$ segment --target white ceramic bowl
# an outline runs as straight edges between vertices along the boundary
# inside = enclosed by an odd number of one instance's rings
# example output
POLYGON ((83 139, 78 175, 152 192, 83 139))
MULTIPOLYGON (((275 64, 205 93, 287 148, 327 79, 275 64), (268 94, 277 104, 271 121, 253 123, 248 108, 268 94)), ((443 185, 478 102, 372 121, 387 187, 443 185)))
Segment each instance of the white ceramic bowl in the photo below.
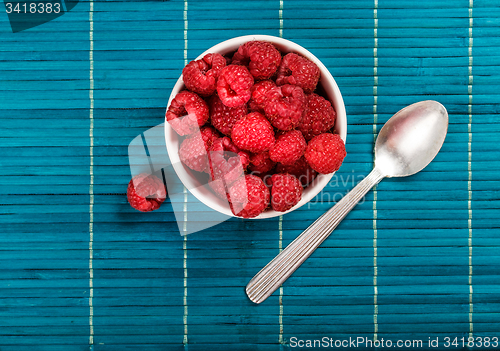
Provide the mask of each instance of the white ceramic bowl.
MULTIPOLYGON (((314 62, 320 68, 321 74, 319 83, 333 105, 337 115, 335 128, 345 143, 347 131, 347 124, 345 108, 341 93, 334 79, 322 62, 306 49, 296 43, 277 37, 265 35, 248 35, 230 39, 213 46, 198 56, 196 60, 200 59, 208 53, 219 53, 223 55, 237 50, 240 45, 253 40, 272 42, 282 53, 294 52, 303 56, 314 62)), ((197 175, 180 161, 178 152, 179 148, 179 137, 166 121, 165 124, 165 139, 170 160, 177 175, 185 186, 196 198, 209 207, 223 214, 234 217, 227 203, 217 197, 206 187, 202 183, 197 175)), ((301 201, 287 212, 277 212, 270 209, 254 218, 272 218, 297 209, 311 200, 328 184, 334 173, 318 175, 313 182, 304 190, 301 201)), ((168 107, 176 95, 185 88, 181 74, 173 89, 168 102, 168 107)))

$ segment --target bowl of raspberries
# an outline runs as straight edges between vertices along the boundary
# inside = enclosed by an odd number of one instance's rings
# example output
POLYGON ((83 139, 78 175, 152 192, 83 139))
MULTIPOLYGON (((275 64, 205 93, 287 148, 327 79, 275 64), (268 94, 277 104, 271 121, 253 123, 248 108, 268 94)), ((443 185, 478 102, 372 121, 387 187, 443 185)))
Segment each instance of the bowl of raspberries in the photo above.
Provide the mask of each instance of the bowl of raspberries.
POLYGON ((196 198, 209 207, 226 215, 247 218, 271 218, 297 209, 315 197, 327 184, 346 156, 345 145, 347 126, 345 107, 339 88, 327 68, 310 52, 296 43, 278 37, 263 35, 250 35, 230 39, 214 46, 186 65, 170 96, 166 113, 165 134, 166 146, 173 168, 184 185, 196 198))

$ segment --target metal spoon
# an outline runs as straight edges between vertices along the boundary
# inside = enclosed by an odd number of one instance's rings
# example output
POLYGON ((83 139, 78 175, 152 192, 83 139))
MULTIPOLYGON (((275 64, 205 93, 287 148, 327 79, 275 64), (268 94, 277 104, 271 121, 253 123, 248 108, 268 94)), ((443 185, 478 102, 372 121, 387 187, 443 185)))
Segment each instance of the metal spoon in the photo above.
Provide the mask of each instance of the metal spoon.
POLYGON ((395 114, 382 128, 377 138, 375 146, 375 166, 371 173, 364 179, 333 207, 312 224, 256 275, 251 279, 246 288, 246 293, 252 302, 261 303, 271 295, 312 253, 332 232, 364 195, 385 177, 401 177, 413 175, 427 166, 435 157, 439 151, 446 137, 448 125, 448 115, 444 106, 435 101, 422 101, 406 107, 395 114))

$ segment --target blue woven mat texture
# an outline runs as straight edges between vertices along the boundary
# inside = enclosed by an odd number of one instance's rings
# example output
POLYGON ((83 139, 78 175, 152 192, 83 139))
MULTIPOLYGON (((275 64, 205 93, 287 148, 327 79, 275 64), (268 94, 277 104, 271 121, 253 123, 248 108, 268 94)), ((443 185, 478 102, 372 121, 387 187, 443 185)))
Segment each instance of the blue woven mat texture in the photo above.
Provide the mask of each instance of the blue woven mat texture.
MULTIPOLYGON (((245 1, 82 1, 56 20, 13 34, 6 13, 0 14, 0 341, 0 351, 143 350, 299 350, 298 340, 329 338, 335 341, 361 337, 371 340, 423 340, 423 350, 430 339, 439 341, 436 349, 466 349, 468 337, 483 338, 483 347, 475 342, 470 349, 495 349, 493 339, 500 337, 500 94, 500 4, 495 0, 245 1), (233 219, 198 233, 181 236, 169 201, 154 213, 138 213, 128 206, 125 194, 130 175, 127 146, 137 135, 163 122, 165 108, 171 91, 185 63, 222 40, 251 33, 281 36, 302 45, 323 61, 337 81, 344 98, 348 117, 347 156, 335 179, 315 201, 280 219, 258 220, 233 219), (244 286, 265 264, 372 169, 374 137, 390 116, 408 104, 429 99, 440 101, 449 111, 449 131, 441 152, 423 172, 409 178, 385 180, 357 206, 326 241, 278 291, 261 305, 252 304, 245 295, 244 286), (446 347, 446 338, 457 338, 458 346, 446 347)), ((188 221, 207 220, 197 210, 197 201, 188 195, 188 221)))

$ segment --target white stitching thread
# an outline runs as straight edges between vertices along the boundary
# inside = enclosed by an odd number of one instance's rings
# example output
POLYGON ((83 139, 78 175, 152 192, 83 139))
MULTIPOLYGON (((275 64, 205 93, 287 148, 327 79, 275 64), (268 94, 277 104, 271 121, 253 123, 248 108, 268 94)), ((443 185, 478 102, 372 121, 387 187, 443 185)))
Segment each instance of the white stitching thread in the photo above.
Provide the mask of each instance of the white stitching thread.
POLYGON ((472 256, 472 208, 471 204, 472 198, 472 166, 471 168, 472 152, 471 146, 472 140, 472 132, 471 128, 472 124, 472 103, 473 95, 472 97, 473 77, 472 73, 473 61, 472 51, 473 43, 473 38, 472 34, 473 26, 473 0, 469 0, 469 36, 468 55, 469 59, 468 74, 468 92, 469 96, 468 111, 469 118, 468 127, 468 227, 469 235, 468 239, 469 259, 469 277, 468 281, 469 287, 469 337, 473 337, 473 292, 472 277, 473 273, 472 256))
MULTIPOLYGON (((377 248, 377 238, 378 234, 377 229, 377 190, 375 185, 373 191, 374 196, 373 205, 373 230, 374 234, 373 239, 373 267, 374 271, 373 276, 374 300, 373 299, 374 309, 373 317, 374 329, 374 333, 373 338, 375 342, 378 338, 378 294, 377 279, 378 275, 377 260, 378 255, 377 248)), ((372 132, 373 131, 374 142, 375 142, 377 133, 377 125, 378 115, 377 108, 378 98, 377 94, 378 80, 378 52, 377 54, 378 46, 378 0, 374 0, 374 47, 373 51, 374 65, 373 77, 374 75, 373 94, 374 101, 373 104, 373 115, 374 115, 372 132)))
POLYGON ((89 96, 90 104, 89 115, 90 125, 89 129, 90 147, 89 151, 90 161, 90 171, 89 169, 90 176, 89 195, 90 199, 89 210, 89 341, 90 349, 92 349, 94 343, 93 306, 93 217, 94 195, 93 187, 94 183, 94 179, 93 168, 94 168, 93 153, 94 138, 93 135, 94 121, 93 117, 94 101, 93 92, 94 94, 94 83, 93 72, 94 68, 93 55, 94 44, 93 39, 93 10, 94 12, 93 0, 90 0, 89 17, 89 39, 90 43, 89 56, 90 69, 89 70, 89 96))
MULTIPOLYGON (((188 276, 187 265, 187 222, 188 218, 187 207, 187 203, 188 197, 187 190, 184 186, 183 190, 184 196, 184 205, 183 210, 184 214, 183 235, 183 265, 184 277, 183 281, 184 291, 183 299, 184 313, 183 317, 184 331, 183 344, 187 347, 188 341, 188 325, 187 321, 188 315, 187 292, 187 280, 188 276)), ((188 43, 188 21, 187 17, 188 7, 188 1, 184 0, 184 9, 183 13, 184 25, 184 65, 187 65, 188 61, 187 59, 188 43)))

